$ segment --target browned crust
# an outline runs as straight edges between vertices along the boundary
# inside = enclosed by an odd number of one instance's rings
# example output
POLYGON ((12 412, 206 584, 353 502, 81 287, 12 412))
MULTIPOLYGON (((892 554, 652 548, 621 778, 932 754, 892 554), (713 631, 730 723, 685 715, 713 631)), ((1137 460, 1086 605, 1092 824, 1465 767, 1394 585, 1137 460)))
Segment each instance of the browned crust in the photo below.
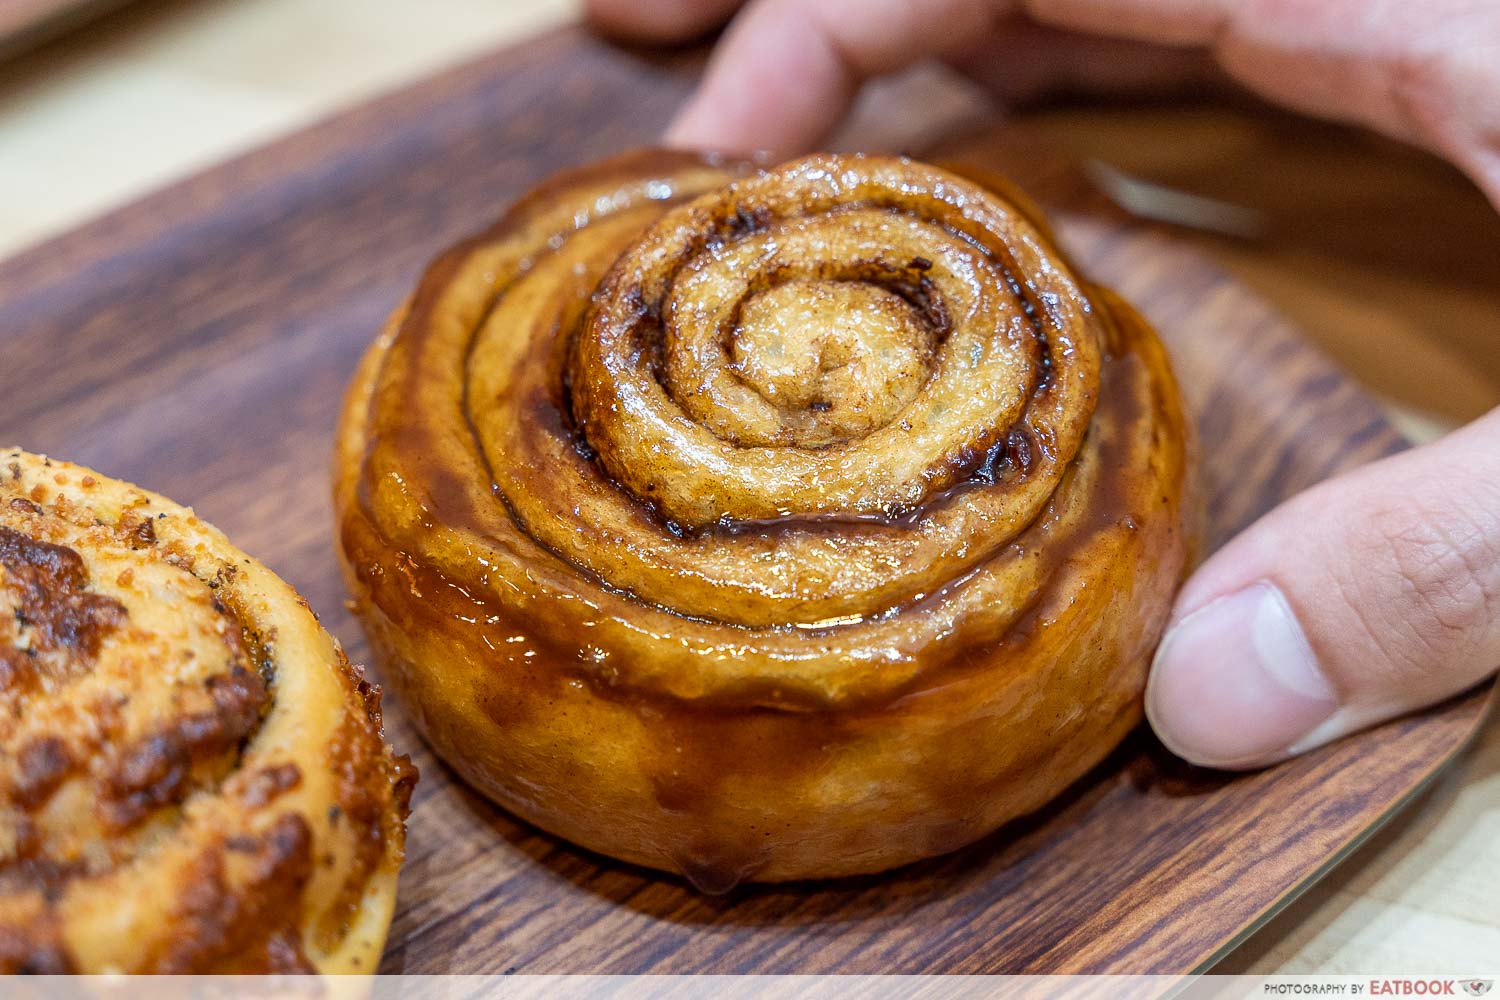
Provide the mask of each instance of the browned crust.
POLYGON ((367 905, 389 908, 415 771, 383 742, 378 690, 363 679, 292 591, 183 508, 85 470, 9 449, 0 494, 0 655, 33 666, 0 675, 0 767, 0 971, 207 973, 344 971, 347 951, 355 927, 377 951, 385 928, 362 919, 367 905), (130 916, 130 940, 117 939, 122 904, 130 916))
POLYGON ((276 972, 316 972, 303 951, 296 929, 301 917, 302 896, 314 867, 312 833, 300 815, 284 814, 261 835, 232 834, 202 853, 188 874, 177 906, 169 918, 179 933, 145 964, 156 974, 276 972), (250 873, 238 886, 230 887, 224 872, 229 863, 245 867, 250 873))
MULTIPOLYGON (((124 608, 117 600, 87 591, 89 577, 82 558, 73 549, 36 540, 0 525, 0 564, 6 571, 5 586, 13 592, 13 615, 0 621, 0 689, 33 690, 49 678, 61 680, 88 669, 104 636, 124 622, 124 608), (17 633, 24 628, 30 634, 24 648, 19 648, 17 633)), ((18 497, 11 499, 11 509, 29 514, 41 512, 31 500, 18 497)))
MULTIPOLYGON (((1187 427, 1167 358, 1150 327, 1123 301, 1077 276, 1034 207, 1007 185, 967 180, 900 160, 821 157, 773 171, 644 152, 553 181, 489 231, 441 256, 363 362, 343 411, 335 491, 346 574, 371 641, 434 748, 479 789, 535 824, 606 854, 683 873, 703 887, 871 872, 957 847, 1040 805, 1096 763, 1139 721, 1146 666, 1192 552, 1187 427), (1020 398, 996 402, 1010 417, 904 464, 911 482, 849 482, 850 510, 828 501, 828 457, 861 444, 823 422, 834 403, 816 394, 784 434, 785 405, 764 395, 745 439, 784 449, 806 472, 792 476, 736 437, 740 410, 706 435, 687 416, 704 384, 673 382, 671 349, 713 355, 738 334, 743 299, 785 279, 868 281, 891 244, 859 236, 860 257, 783 259, 804 221, 827 249, 850 217, 870 233, 901 226, 902 297, 929 334, 912 349, 988 358, 994 329, 1015 330, 1020 398), (770 471, 737 476, 749 492, 784 477, 786 489, 755 496, 726 524, 731 464, 745 459, 770 471), (812 222, 800 218, 788 184, 824 185, 812 222), (686 298, 693 274, 729 260, 702 296, 686 298), (684 480, 681 440, 700 450, 684 480), (715 281, 742 298, 727 305, 712 298, 715 281), (968 291, 955 285, 962 267, 976 274, 968 291)), ((731 369, 724 398, 745 398, 731 369)))

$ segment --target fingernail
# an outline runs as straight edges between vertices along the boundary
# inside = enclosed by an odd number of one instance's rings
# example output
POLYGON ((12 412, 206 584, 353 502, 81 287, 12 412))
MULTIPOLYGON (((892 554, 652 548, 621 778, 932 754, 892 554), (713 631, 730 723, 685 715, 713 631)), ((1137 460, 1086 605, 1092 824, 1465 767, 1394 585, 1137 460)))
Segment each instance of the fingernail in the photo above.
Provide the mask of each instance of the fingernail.
POLYGON ((1227 768, 1251 767, 1282 759, 1336 712, 1339 703, 1282 591, 1265 581, 1249 585, 1190 614, 1170 629, 1157 650, 1146 695, 1146 713, 1160 740, 1175 754, 1203 766, 1227 768))

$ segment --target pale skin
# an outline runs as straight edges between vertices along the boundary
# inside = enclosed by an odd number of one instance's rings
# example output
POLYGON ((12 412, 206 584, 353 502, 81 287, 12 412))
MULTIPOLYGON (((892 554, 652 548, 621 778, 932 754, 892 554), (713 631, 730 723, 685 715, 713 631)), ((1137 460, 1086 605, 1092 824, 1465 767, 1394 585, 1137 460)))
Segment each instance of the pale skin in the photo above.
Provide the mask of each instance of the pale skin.
MULTIPOLYGON (((816 148, 841 121, 866 81, 928 59, 946 60, 1013 101, 1060 88, 1118 91, 1231 80, 1295 110, 1363 125, 1436 152, 1464 170, 1500 208, 1500 3, 1487 0, 731 0, 588 0, 589 16, 604 30, 646 43, 687 41, 733 18, 702 83, 667 131, 670 145, 788 155, 816 148)), ((1481 681, 1500 667, 1500 409, 1438 441, 1335 478, 1283 503, 1211 556, 1183 586, 1146 693, 1148 718, 1166 746, 1197 764, 1237 769, 1265 766, 1388 718, 1436 703, 1481 681)))

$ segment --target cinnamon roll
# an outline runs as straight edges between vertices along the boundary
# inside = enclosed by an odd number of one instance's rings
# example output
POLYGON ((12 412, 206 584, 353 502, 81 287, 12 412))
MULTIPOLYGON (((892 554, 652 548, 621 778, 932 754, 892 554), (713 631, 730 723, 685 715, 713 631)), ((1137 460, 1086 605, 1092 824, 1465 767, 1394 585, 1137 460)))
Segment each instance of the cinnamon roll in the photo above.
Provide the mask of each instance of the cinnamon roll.
POLYGON ((1038 212, 1004 180, 892 158, 818 155, 774 167, 649 151, 557 177, 517 204, 496 226, 438 257, 363 360, 345 405, 336 465, 342 553, 357 612, 426 739, 472 785, 532 824, 606 855, 684 874, 700 887, 875 872, 961 846, 1046 802, 1096 764, 1139 722, 1145 671, 1189 556, 1187 428, 1167 358, 1148 324, 1116 295, 1079 277, 1038 212))
POLYGON ((294 590, 182 506, 89 470, 14 449, 0 450, 0 972, 107 973, 374 972, 391 918, 409 789, 416 775, 382 740, 378 690, 368 685, 294 590))

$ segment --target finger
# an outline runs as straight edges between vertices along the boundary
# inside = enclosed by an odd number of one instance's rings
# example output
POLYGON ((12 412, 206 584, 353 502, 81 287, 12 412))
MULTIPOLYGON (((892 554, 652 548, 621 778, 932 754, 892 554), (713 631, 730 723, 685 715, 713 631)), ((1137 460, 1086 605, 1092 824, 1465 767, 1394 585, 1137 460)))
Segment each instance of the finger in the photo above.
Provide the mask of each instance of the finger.
POLYGON ((1430 0, 1416 5, 1405 0, 1026 0, 1026 9, 1039 23, 1162 44, 1210 46, 1231 76, 1270 99, 1315 115, 1367 125, 1396 138, 1426 146, 1457 162, 1500 204, 1500 4, 1455 0, 1430 0))
POLYGON ((1203 564, 1179 596, 1173 622, 1157 653, 1147 693, 1147 715, 1165 745, 1188 760, 1213 767, 1244 768, 1270 763, 1460 692, 1500 667, 1500 414, 1500 410, 1433 444, 1390 458, 1316 487, 1270 512, 1203 564))
POLYGON ((802 151, 816 146, 845 115, 863 80, 916 63, 927 57, 948 55, 989 35, 998 14, 1012 6, 1005 0, 756 0, 738 17, 714 55, 701 86, 668 130, 667 141, 673 145, 741 152, 764 150, 784 154, 802 151))
POLYGON ((638 42, 673 44, 695 39, 724 24, 745 0, 585 0, 586 16, 590 23, 610 35, 638 42))

